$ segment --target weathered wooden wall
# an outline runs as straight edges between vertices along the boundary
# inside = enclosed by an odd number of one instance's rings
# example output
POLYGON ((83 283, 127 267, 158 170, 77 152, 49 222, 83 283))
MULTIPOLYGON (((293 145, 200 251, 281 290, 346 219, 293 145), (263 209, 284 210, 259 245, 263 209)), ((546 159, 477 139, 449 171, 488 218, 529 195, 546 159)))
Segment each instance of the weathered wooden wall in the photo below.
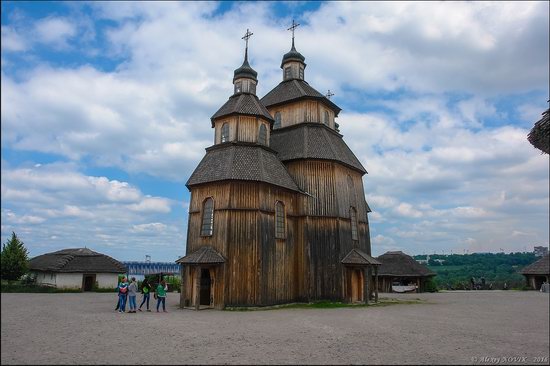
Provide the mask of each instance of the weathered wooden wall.
POLYGON ((316 100, 303 100, 300 101, 278 106, 269 107, 268 110, 273 117, 277 111, 281 113, 281 128, 286 127, 300 123, 311 122, 323 123, 324 113, 326 110, 329 115, 329 127, 334 128, 335 127, 334 112, 322 103, 316 100))
POLYGON ((271 127, 270 122, 262 118, 249 116, 244 116, 230 116, 217 119, 214 123, 215 137, 215 144, 221 144, 221 129, 223 124, 227 123, 229 127, 229 141, 235 141, 255 143, 258 143, 259 128, 262 123, 266 127, 267 145, 269 147, 270 133, 271 127))

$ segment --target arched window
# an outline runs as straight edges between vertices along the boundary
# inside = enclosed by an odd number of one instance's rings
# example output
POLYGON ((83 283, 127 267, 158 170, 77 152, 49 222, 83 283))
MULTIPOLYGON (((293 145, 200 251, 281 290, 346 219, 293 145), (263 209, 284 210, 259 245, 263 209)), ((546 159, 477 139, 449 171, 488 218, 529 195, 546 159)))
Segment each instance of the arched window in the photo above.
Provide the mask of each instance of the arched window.
POLYGON ((323 123, 328 126, 329 126, 329 115, 328 111, 324 111, 324 116, 323 123))
POLYGON ((221 143, 228 142, 229 140, 229 127, 228 123, 224 123, 222 126, 221 131, 221 143))
POLYGON ((286 224, 285 209, 283 202, 277 201, 275 205, 275 237, 278 238, 285 238, 285 228, 286 224))
POLYGON ((258 143, 263 145, 267 145, 267 133, 266 128, 264 124, 261 124, 259 128, 258 143))
POLYGON ((276 112, 274 118, 275 116, 274 128, 280 128, 281 126, 281 114, 280 112, 276 112))
POLYGON ((213 232, 214 216, 214 200, 210 197, 203 202, 202 220, 201 231, 201 236, 212 236, 213 232))
POLYGON ((354 207, 350 207, 350 212, 351 228, 351 232, 352 240, 358 240, 358 232, 357 217, 357 213, 355 208, 354 207))

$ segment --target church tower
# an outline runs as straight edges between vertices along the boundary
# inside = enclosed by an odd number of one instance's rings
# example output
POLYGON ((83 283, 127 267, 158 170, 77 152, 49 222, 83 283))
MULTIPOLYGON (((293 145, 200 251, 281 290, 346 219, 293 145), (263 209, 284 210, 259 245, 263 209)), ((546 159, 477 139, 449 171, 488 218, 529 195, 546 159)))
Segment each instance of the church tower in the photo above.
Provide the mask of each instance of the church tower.
POLYGON ((197 308, 204 306, 221 308, 225 306, 260 305, 291 301, 295 294, 292 284, 294 250, 292 245, 294 232, 294 216, 296 198, 301 192, 270 145, 270 136, 274 119, 256 97, 257 73, 250 65, 248 59, 248 40, 252 34, 247 30, 244 37, 246 44, 243 64, 235 70, 233 79, 234 91, 227 102, 211 117, 211 124, 214 131, 214 144, 206 150, 206 154, 186 183, 191 193, 187 239, 187 255, 177 261, 185 267, 181 300, 181 307, 191 306, 197 308), (274 288, 281 289, 275 293, 274 288))
POLYGON ((271 139, 271 147, 278 152, 278 156, 300 189, 307 194, 298 196, 297 221, 301 237, 299 246, 303 244, 304 262, 299 264, 305 268, 304 278, 300 280, 300 293, 309 300, 326 299, 357 301, 365 300, 369 289, 369 280, 377 262, 371 258, 371 248, 368 218, 369 207, 366 202, 362 178, 367 172, 360 162, 346 144, 338 132, 338 125, 335 121, 341 109, 328 98, 309 85, 305 79, 305 57, 295 49, 294 31, 298 24, 292 23, 292 49, 282 57, 283 81, 261 99, 262 103, 275 118, 271 139))

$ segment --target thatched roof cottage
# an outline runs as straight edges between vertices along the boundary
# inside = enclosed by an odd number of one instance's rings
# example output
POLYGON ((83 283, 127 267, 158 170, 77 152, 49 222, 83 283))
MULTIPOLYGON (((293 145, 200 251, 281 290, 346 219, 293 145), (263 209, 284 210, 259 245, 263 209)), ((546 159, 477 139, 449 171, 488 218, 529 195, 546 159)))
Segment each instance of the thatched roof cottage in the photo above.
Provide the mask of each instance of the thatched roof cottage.
POLYGON ((379 292, 406 292, 410 291, 423 292, 425 289, 425 284, 428 279, 436 274, 423 265, 419 263, 410 256, 400 251, 389 251, 384 254, 376 258, 381 264, 379 267, 379 292))
POLYGON ((66 249, 41 255, 31 259, 29 263, 30 272, 36 275, 37 284, 52 286, 59 288, 71 288, 80 289, 84 291, 91 291, 93 287, 106 288, 116 288, 118 280, 118 275, 126 273, 126 267, 120 262, 106 255, 95 252, 87 248, 77 248, 75 249, 66 249))
POLYGON ((527 266, 520 271, 526 278, 528 285, 532 288, 536 290, 540 289, 544 281, 549 282, 550 272, 550 255, 548 254, 543 257, 537 261, 527 266))

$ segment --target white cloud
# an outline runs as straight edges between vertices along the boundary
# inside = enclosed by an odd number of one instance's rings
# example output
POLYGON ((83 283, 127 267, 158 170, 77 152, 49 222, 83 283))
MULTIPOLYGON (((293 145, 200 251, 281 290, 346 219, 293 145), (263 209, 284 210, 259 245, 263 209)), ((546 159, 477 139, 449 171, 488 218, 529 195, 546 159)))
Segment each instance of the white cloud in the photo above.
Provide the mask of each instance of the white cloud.
POLYGON ((77 31, 77 27, 68 19, 57 17, 47 17, 35 22, 33 36, 40 42, 57 47, 63 48, 68 46, 68 40, 76 35, 77 31))
POLYGON ((2 50, 15 52, 24 51, 28 49, 28 45, 25 39, 19 34, 17 32, 13 27, 5 26, 1 26, 1 44, 2 50))

